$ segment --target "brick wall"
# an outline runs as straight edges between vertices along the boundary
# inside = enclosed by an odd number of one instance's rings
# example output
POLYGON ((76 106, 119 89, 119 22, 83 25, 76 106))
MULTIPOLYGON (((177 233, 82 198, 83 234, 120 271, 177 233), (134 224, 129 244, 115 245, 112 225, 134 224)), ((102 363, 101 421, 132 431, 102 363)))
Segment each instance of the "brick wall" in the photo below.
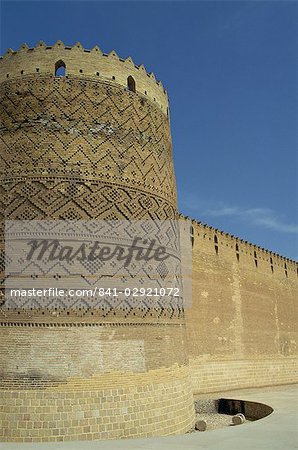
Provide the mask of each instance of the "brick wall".
POLYGON ((0 414, 1 431, 0 437, 2 441, 31 442, 77 440, 131 438, 139 436, 149 436, 185 433, 192 427, 194 418, 194 409, 191 386, 188 368, 174 366, 167 369, 163 368, 138 374, 113 372, 92 377, 88 379, 84 378, 69 379, 66 384, 39 389, 17 389, 12 384, 8 390, 0 390, 0 396, 2 407, 0 414))
POLYGON ((193 227, 193 267, 192 306, 186 310, 186 320, 188 336, 188 344, 194 392, 208 392, 247 387, 297 382, 297 299, 298 289, 297 266, 295 262, 279 256, 222 232, 195 222, 187 221, 188 225, 193 227))

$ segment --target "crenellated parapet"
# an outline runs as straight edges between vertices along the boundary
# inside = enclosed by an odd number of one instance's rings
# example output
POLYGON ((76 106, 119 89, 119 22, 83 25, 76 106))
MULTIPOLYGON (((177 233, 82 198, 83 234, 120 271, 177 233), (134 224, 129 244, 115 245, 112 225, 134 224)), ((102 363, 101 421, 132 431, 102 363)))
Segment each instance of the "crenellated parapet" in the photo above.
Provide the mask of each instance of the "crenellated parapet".
POLYGON ((112 51, 108 54, 104 53, 97 45, 90 50, 84 49, 79 42, 72 46, 66 46, 62 41, 58 40, 53 46, 47 46, 44 42, 40 41, 36 46, 31 48, 24 44, 16 51, 9 49, 0 59, 0 82, 18 77, 51 75, 53 78, 60 67, 65 67, 65 78, 70 77, 87 78, 96 81, 101 81, 123 86, 124 88, 135 92, 143 96, 153 102, 160 107, 165 114, 168 114, 168 98, 167 93, 160 81, 157 81, 153 73, 147 73, 143 64, 137 66, 130 57, 123 59, 119 57, 115 51, 112 51), (129 84, 128 78, 132 79, 132 84, 129 84))
POLYGON ((220 230, 184 215, 180 214, 180 219, 189 221, 190 231, 190 235, 193 242, 200 237, 205 242, 209 242, 211 251, 219 256, 225 255, 233 253, 237 261, 243 261, 244 255, 246 262, 251 259, 251 267, 256 269, 260 268, 260 264, 268 268, 268 272, 274 273, 277 271, 286 277, 297 278, 298 276, 298 265, 297 261, 291 259, 259 246, 226 232, 220 230))

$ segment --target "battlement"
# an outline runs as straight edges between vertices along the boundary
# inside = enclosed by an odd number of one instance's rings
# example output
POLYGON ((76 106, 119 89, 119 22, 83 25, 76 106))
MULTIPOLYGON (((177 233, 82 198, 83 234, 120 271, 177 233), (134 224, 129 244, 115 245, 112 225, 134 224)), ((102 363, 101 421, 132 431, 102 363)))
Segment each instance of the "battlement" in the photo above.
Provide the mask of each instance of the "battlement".
POLYGON ((39 76, 43 75, 60 76, 56 73, 60 68, 64 68, 65 72, 65 77, 72 77, 87 78, 96 81, 102 81, 120 85, 147 98, 159 106, 165 114, 168 114, 168 98, 167 93, 160 81, 157 81, 153 73, 147 73, 143 64, 137 66, 130 57, 123 59, 119 57, 115 51, 112 51, 108 54, 104 53, 97 45, 90 50, 84 49, 82 45, 78 42, 73 47, 66 46, 62 41, 58 40, 53 46, 48 46, 40 40, 35 47, 30 48, 25 44, 21 45, 18 51, 10 49, 0 58, 0 82, 13 78, 31 75, 39 76))
POLYGON ((298 273, 298 264, 296 261, 278 254, 274 252, 264 248, 233 235, 198 221, 182 214, 178 216, 183 220, 189 221, 190 229, 190 234, 194 240, 201 234, 203 238, 208 240, 212 246, 213 250, 217 249, 216 253, 219 255, 227 248, 232 249, 236 256, 243 253, 251 257, 254 262, 254 266, 258 268, 258 261, 262 260, 268 263, 268 267, 273 272, 275 267, 280 268, 283 273, 297 277, 298 273))

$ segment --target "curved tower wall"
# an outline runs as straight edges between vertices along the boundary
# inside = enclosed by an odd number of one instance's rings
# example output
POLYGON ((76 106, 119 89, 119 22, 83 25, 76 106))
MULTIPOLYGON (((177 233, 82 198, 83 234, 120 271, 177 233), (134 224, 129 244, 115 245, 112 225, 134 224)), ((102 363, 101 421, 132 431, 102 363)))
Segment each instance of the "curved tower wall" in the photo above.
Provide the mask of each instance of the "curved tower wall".
MULTIPOLYGON (((2 135, 1 160, 1 217, 7 220, 84 219, 119 219, 154 220, 177 219, 176 189, 173 167, 167 96, 161 84, 141 66, 135 66, 131 59, 120 60, 114 51, 105 56, 98 47, 86 52, 79 43, 70 49, 58 41, 52 48, 40 43, 33 49, 23 46, 18 52, 8 51, 0 62, 2 135), (67 76, 55 77, 55 68, 64 64, 67 76), (134 77, 136 92, 129 91, 127 77, 134 77)), ((185 324, 183 311, 173 309, 119 312, 112 309, 95 315, 77 311, 61 311, 58 315, 42 310, 1 311, 0 344, 0 396, 3 407, 0 414, 2 441, 51 441, 85 439, 102 439, 182 433, 190 429, 195 418, 185 345, 185 324)))

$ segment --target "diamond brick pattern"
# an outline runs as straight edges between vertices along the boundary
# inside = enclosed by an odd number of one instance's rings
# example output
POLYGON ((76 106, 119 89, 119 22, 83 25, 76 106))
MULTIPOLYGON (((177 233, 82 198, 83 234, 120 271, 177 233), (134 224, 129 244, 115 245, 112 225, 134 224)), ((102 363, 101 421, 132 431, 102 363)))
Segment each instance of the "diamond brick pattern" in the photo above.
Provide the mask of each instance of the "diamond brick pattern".
MULTIPOLYGON (((173 166, 170 130, 168 118, 153 102, 123 87, 99 81, 81 79, 74 77, 62 78, 45 75, 31 76, 6 80, 1 86, 1 188, 0 212, 2 220, 39 220, 52 219, 75 220, 116 220, 127 219, 160 221, 177 218, 176 189, 173 166)), ((85 308, 84 301, 77 308, 75 315, 71 312, 71 319, 90 322, 120 315, 121 320, 128 317, 151 317, 164 320, 183 317, 182 298, 166 306, 158 302, 150 309, 145 299, 137 307, 131 299, 125 299, 121 305, 111 305, 108 300, 103 308, 90 312, 90 308, 85 308)), ((25 300, 20 319, 11 311, 2 312, 2 319, 53 321, 46 309, 41 318, 41 310, 34 304, 31 312, 25 300)), ((58 298, 56 307, 62 311, 61 321, 69 320, 69 311, 58 298)), ((160 266, 160 276, 166 276, 166 267, 160 266)))

